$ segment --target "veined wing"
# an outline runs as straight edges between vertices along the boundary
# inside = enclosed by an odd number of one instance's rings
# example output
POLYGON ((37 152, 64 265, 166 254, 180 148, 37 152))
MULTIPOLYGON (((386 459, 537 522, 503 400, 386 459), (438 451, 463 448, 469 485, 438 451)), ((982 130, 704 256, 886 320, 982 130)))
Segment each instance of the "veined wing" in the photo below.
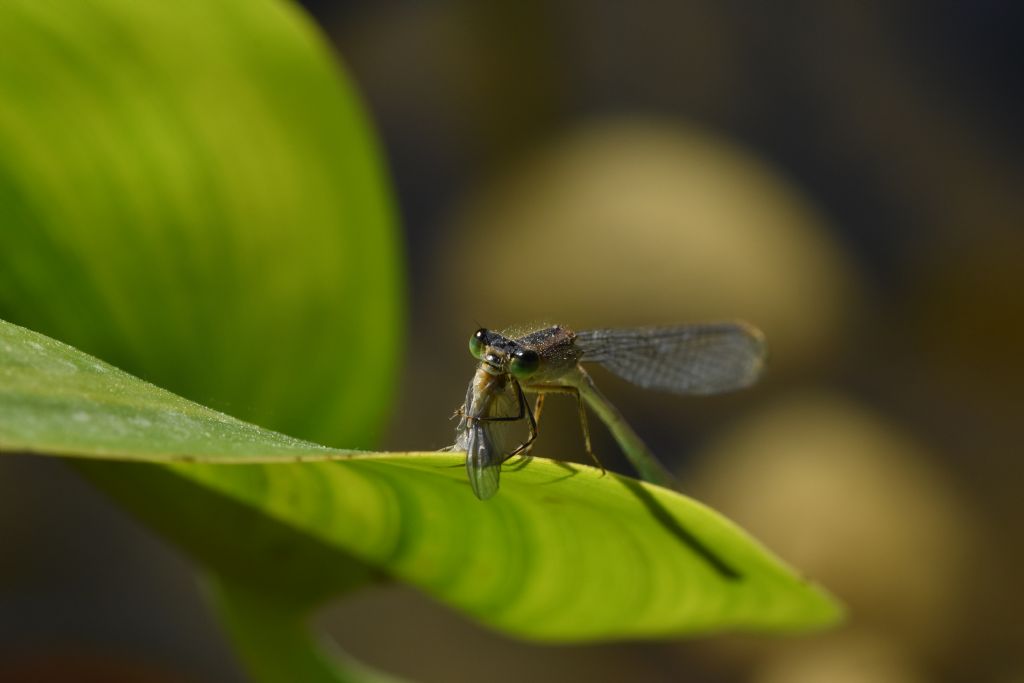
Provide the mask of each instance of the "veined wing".
POLYGON ((488 423, 474 420, 465 427, 465 443, 456 445, 466 449, 467 453, 466 464, 467 476, 473 491, 478 499, 485 500, 493 496, 499 488, 501 461, 502 457, 495 447, 488 430, 488 423))
MULTIPOLYGON (((501 465, 509 453, 518 446, 517 432, 522 430, 521 421, 474 420, 463 417, 458 427, 455 449, 467 451, 466 465, 467 475, 474 494, 481 500, 486 500, 495 494, 499 487, 501 465)), ((513 417, 519 414, 519 397, 513 385, 509 384, 477 399, 488 401, 484 406, 465 406, 465 412, 488 417, 513 417)))
POLYGON ((584 331, 576 333, 576 343, 583 353, 581 361, 599 363, 617 375, 640 386, 683 394, 710 394, 729 391, 749 386, 757 379, 762 368, 766 351, 763 333, 743 321, 675 326, 584 331))

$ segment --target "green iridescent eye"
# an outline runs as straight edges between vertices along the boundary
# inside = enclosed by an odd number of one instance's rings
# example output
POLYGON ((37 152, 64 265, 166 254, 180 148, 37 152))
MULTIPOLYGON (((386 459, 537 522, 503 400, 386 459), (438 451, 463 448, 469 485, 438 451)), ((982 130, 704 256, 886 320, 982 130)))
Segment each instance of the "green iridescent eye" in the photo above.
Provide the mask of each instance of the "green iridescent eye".
POLYGON ((484 341, 487 335, 487 329, 481 328, 472 335, 469 341, 469 350, 474 357, 481 360, 486 346, 485 341, 484 341))
POLYGON ((510 372, 518 379, 524 379, 536 371, 539 366, 539 356, 535 351, 529 350, 518 350, 512 356, 509 367, 510 372))

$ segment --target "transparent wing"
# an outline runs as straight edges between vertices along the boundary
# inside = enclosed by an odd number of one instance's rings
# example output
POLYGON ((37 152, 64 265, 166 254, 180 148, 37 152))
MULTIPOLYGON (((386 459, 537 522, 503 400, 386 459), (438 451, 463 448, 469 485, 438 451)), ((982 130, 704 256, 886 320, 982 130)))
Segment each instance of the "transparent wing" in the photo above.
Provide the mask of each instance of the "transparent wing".
POLYGON ((467 454, 466 465, 467 475, 474 494, 481 500, 485 500, 493 496, 499 488, 500 469, 502 456, 495 448, 493 440, 489 434, 486 422, 475 421, 466 428, 466 446, 467 454))
POLYGON ((756 380, 762 368, 766 351, 763 333, 742 321, 678 326, 585 331, 576 333, 576 344, 583 353, 582 361, 599 363, 617 375, 640 386, 683 394, 711 394, 733 390, 748 386, 756 380))
MULTIPOLYGON (((498 491, 501 464, 520 443, 518 432, 522 432, 522 420, 506 421, 468 420, 464 417, 459 423, 455 449, 467 451, 466 466, 467 474, 473 492, 482 501, 494 495, 498 491)), ((466 414, 490 417, 512 417, 519 414, 519 396, 511 384, 502 389, 479 397, 477 401, 485 401, 484 405, 466 405, 465 410, 466 414)), ((472 399, 472 391, 468 398, 472 399)))

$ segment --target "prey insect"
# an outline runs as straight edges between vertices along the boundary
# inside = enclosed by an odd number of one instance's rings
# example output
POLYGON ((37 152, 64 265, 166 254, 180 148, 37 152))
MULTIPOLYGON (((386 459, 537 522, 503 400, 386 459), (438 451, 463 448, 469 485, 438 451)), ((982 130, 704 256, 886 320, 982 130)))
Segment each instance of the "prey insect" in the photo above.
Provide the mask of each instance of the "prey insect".
POLYGON ((471 354, 479 361, 462 406, 454 414, 460 418, 453 450, 465 450, 467 475, 475 496, 486 500, 498 491, 502 463, 513 456, 528 453, 536 437, 546 394, 554 393, 570 394, 577 399, 580 423, 587 454, 604 470, 592 450, 584 405, 588 406, 605 424, 643 480, 670 486, 673 478, 625 420, 621 413, 598 389, 581 363, 597 363, 619 376, 642 387, 682 394, 713 394, 746 387, 756 380, 764 363, 765 347, 762 332, 744 322, 726 322, 705 324, 575 332, 557 325, 520 333, 477 330, 468 341, 471 354), (525 393, 537 394, 534 409, 530 408, 525 393), (522 441, 520 422, 526 421, 527 435, 522 441))

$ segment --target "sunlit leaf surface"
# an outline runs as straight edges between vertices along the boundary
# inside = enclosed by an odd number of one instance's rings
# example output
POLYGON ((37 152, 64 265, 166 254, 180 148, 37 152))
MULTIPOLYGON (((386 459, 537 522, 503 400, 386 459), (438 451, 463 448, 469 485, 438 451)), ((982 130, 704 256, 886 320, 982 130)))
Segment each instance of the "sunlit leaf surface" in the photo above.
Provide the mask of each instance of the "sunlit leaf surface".
POLYGON ((332 444, 371 446, 392 402, 403 316, 401 255, 388 184, 363 107, 324 38, 293 2, 277 0, 225 0, 44 2, 13 0, 0 5, 0 200, 0 317, 58 338, 182 395, 278 430, 332 444))

